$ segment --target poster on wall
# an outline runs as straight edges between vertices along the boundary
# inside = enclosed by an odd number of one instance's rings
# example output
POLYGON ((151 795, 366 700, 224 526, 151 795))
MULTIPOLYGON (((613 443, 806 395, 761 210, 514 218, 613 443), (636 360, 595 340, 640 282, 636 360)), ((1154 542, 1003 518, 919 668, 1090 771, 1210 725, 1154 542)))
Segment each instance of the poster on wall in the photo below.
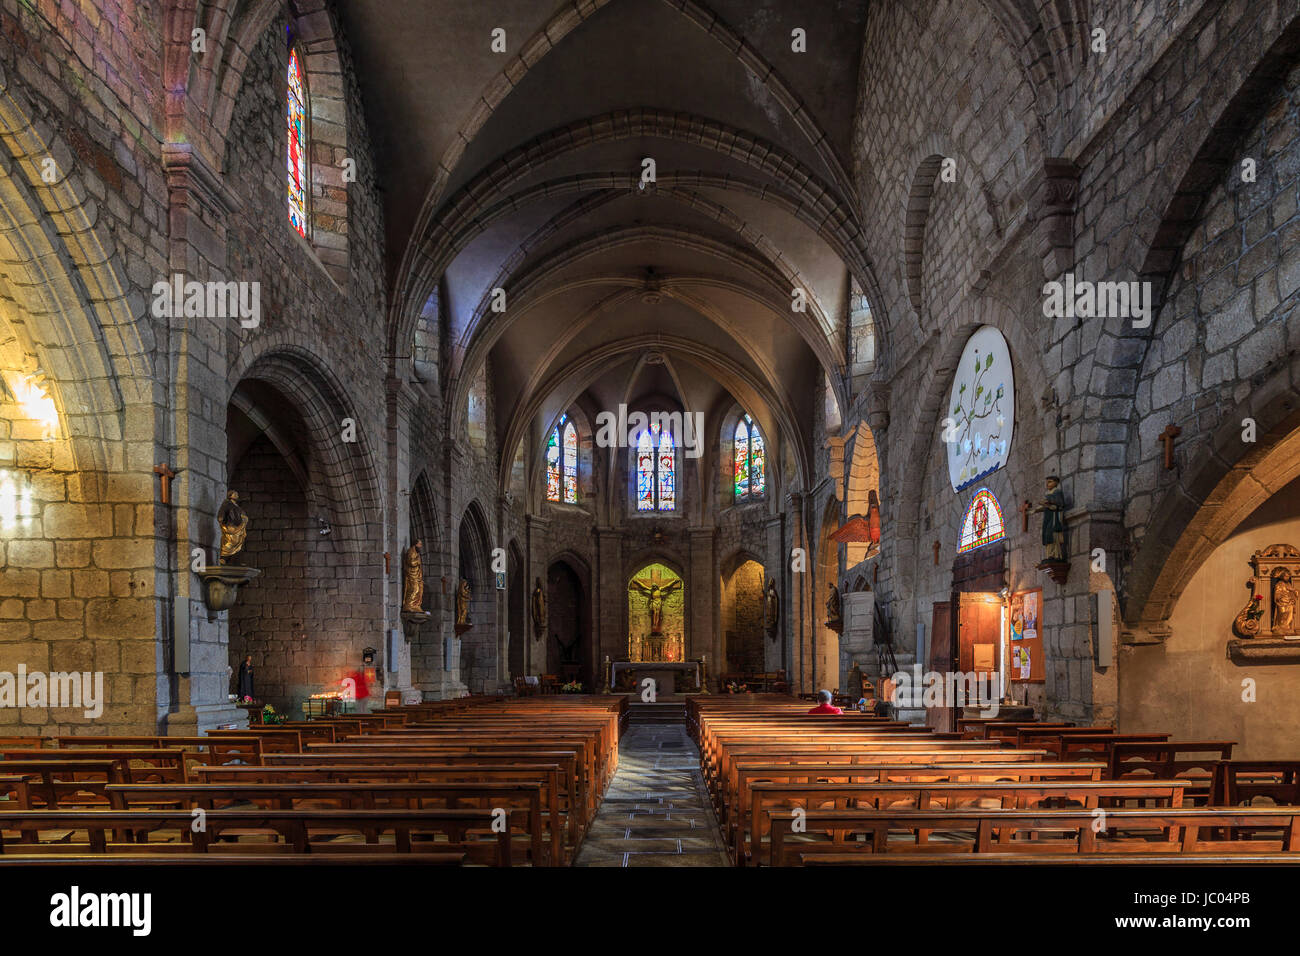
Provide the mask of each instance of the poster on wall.
POLYGON ((1045 680, 1045 660, 1043 654, 1040 624, 1043 591, 1039 588, 1011 594, 1008 634, 1010 650, 1010 681, 1041 682, 1045 680))
POLYGON ((1006 464, 1013 437, 1015 402, 1012 364, 1006 340, 998 330, 990 326, 981 326, 967 341, 955 374, 948 403, 944 410, 940 436, 946 444, 950 482, 954 491, 960 491, 981 480, 1006 464))

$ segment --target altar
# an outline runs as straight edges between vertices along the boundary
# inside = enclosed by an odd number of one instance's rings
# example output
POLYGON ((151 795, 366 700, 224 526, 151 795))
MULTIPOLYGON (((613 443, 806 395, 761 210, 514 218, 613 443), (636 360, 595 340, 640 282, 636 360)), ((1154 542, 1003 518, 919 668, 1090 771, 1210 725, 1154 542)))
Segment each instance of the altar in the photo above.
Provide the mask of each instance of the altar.
POLYGON ((609 686, 615 692, 641 692, 643 680, 648 677, 654 679, 656 695, 667 695, 677 693, 699 693, 702 689, 702 661, 617 661, 610 664, 609 686))

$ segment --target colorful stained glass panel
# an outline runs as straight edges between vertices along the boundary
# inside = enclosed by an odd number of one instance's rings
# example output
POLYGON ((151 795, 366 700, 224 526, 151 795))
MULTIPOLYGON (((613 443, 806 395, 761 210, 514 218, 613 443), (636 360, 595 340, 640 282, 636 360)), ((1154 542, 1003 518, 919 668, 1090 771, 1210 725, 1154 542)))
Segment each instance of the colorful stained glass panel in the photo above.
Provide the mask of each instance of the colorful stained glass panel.
POLYGON ((296 50, 290 50, 287 77, 287 191, 289 220, 297 232, 305 238, 307 234, 307 186, 306 97, 305 80, 300 61, 296 50))
POLYGON ((959 542, 958 553, 963 553, 986 545, 1005 537, 1005 531, 1002 510, 995 496, 986 488, 980 488, 975 494, 963 517, 959 542))
POLYGON ((563 436, 563 494, 565 503, 577 503, 577 440, 576 429, 572 423, 568 423, 564 425, 563 436))

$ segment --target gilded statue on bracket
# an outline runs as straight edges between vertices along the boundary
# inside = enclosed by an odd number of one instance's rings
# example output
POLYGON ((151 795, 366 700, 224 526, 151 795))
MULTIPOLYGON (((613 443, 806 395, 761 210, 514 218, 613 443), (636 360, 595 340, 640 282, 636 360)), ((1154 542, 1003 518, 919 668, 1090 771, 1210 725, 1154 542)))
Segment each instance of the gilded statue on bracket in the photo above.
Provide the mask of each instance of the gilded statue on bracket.
POLYGON ((216 514, 221 533, 219 564, 225 564, 244 548, 247 534, 248 518, 238 503, 238 492, 229 490, 226 498, 216 514))

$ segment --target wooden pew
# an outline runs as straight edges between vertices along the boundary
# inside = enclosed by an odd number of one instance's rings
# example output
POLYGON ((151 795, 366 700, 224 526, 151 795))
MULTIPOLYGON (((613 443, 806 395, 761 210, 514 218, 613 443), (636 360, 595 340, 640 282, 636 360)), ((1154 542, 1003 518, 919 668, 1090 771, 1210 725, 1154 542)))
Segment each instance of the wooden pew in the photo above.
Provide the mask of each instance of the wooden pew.
POLYGON ((867 804, 880 811, 897 811, 911 806, 920 811, 932 810, 936 802, 942 801, 947 812, 955 813, 982 800, 996 801, 1002 809, 1027 809, 1055 802, 1073 802, 1086 809, 1123 805, 1121 801, 1143 799, 1174 808, 1181 807, 1184 781, 1041 781, 1011 783, 926 783, 850 784, 828 783, 801 784, 762 782, 751 785, 750 813, 738 820, 738 842, 735 848, 737 866, 756 859, 773 810, 794 817, 796 808, 805 817, 826 802, 867 804))
POLYGON ((440 782, 297 783, 121 784, 107 786, 107 793, 115 810, 200 808, 206 811, 230 808, 243 802, 273 810, 328 809, 321 804, 337 804, 339 809, 403 809, 456 808, 463 804, 491 811, 499 808, 526 811, 523 828, 532 865, 553 865, 551 854, 545 843, 542 814, 541 788, 538 784, 469 782, 453 783, 440 782))
POLYGON ((0 837, 0 855, 15 849, 24 854, 173 853, 207 853, 215 846, 218 853, 307 853, 338 854, 390 852, 464 852, 468 861, 498 866, 511 866, 511 841, 525 810, 507 811, 505 828, 490 839, 475 839, 472 834, 490 831, 495 815, 490 809, 461 809, 289 810, 233 809, 206 811, 201 829, 191 828, 196 818, 190 810, 152 810, 142 811, 88 810, 0 811, 0 835, 15 831, 25 836, 53 828, 85 835, 85 841, 65 839, 55 843, 11 842, 7 836, 0 837), (277 834, 280 842, 227 841, 222 838, 269 832, 277 834), (341 841, 340 836, 357 836, 368 842, 341 841), (392 834, 391 843, 380 840, 381 834, 392 834))
POLYGON ((540 787, 550 844, 555 855, 554 865, 564 866, 567 848, 572 848, 567 821, 568 810, 562 803, 564 792, 560 764, 512 764, 459 766, 450 764, 374 765, 336 765, 323 764, 296 766, 222 767, 198 768, 198 781, 214 783, 287 783, 476 782, 495 782, 535 784, 540 787))
POLYGON ((980 858, 989 853, 1041 854, 1177 853, 1181 854, 1272 853, 1300 854, 1300 808, 1183 808, 1108 809, 1103 817, 1104 829, 1094 829, 1098 817, 1091 811, 1063 810, 966 810, 948 811, 808 810, 801 822, 808 834, 829 833, 831 838, 819 843, 794 840, 794 819, 787 811, 768 812, 771 838, 765 858, 769 865, 793 865, 801 854, 828 852, 861 854, 862 863, 871 863, 874 856, 896 854, 911 859, 920 854, 969 854, 980 858), (1227 832, 1269 834, 1252 839, 1212 839, 1212 834, 1227 832), (940 832, 946 839, 928 839, 926 835, 940 832))

